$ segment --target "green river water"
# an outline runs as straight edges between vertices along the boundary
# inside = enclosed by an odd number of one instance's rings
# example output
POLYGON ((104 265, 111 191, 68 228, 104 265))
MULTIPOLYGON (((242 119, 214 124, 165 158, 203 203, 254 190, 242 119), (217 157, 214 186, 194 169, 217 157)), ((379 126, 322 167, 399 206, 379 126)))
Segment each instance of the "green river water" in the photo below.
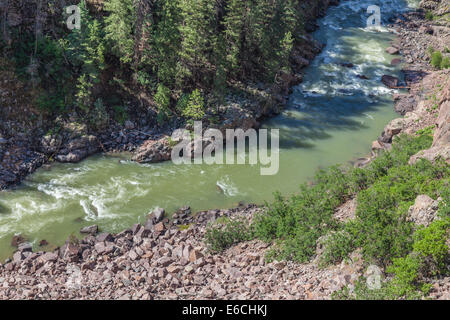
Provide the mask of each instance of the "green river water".
POLYGON ((295 88, 286 111, 281 115, 266 122, 265 128, 280 128, 280 170, 276 176, 260 176, 260 167, 247 165, 188 165, 176 166, 170 162, 150 165, 140 165, 129 161, 129 154, 113 157, 101 155, 93 156, 78 164, 53 164, 50 170, 41 169, 27 178, 20 187, 0 193, 0 260, 7 258, 15 250, 9 245, 13 234, 23 234, 36 245, 44 238, 53 246, 61 245, 71 233, 77 234, 81 227, 97 223, 103 231, 120 231, 138 222, 144 222, 147 214, 155 207, 161 207, 170 212, 188 204, 194 211, 235 206, 241 201, 259 204, 272 199, 275 191, 291 194, 297 191, 299 185, 312 177, 318 168, 350 161, 369 154, 372 141, 376 139, 390 120, 396 117, 391 96, 395 92, 383 86, 380 81, 382 74, 400 75, 400 67, 389 66, 392 59, 385 51, 394 36, 382 27, 375 31, 366 29, 367 7, 373 4, 380 5, 383 23, 392 14, 416 5, 418 1, 347 0, 337 7, 330 7, 327 16, 319 21, 320 28, 313 36, 327 46, 307 69, 303 83, 295 88), (348 68, 340 66, 339 62, 352 62, 356 67, 348 68), (369 80, 357 79, 358 74, 368 76, 369 80), (217 185, 224 189, 223 193, 218 191, 217 185))

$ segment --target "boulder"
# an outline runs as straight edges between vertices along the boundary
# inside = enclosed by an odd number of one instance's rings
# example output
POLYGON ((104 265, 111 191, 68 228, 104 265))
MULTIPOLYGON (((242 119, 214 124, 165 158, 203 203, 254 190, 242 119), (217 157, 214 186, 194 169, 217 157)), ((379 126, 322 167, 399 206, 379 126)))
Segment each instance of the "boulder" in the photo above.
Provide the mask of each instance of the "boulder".
POLYGON ((96 237, 96 241, 99 242, 112 242, 113 240, 113 236, 109 233, 103 233, 101 234, 96 237))
POLYGON ((437 128, 434 135, 433 147, 442 146, 450 146, 450 101, 446 101, 441 105, 439 115, 437 121, 437 128))
POLYGON ((58 255, 55 253, 51 252, 47 252, 39 257, 38 260, 42 262, 43 263, 50 262, 54 262, 58 260, 58 255))
POLYGON ((98 152, 100 148, 97 137, 90 135, 86 135, 72 140, 60 150, 58 154, 55 158, 58 162, 65 163, 77 163, 81 161, 87 157, 98 152))
POLYGON ((352 64, 354 63, 344 62, 339 64, 342 66, 348 68, 353 68, 354 66, 354 64, 352 64))
POLYGON ((32 252, 32 244, 27 242, 22 242, 24 243, 20 243, 18 247, 18 250, 22 252, 32 252))
POLYGON ((132 158, 132 160, 141 163, 156 163, 170 160, 171 158, 172 147, 170 146, 168 137, 164 137, 157 140, 149 140, 145 141, 143 145, 140 147, 132 158))
POLYGON ((28 240, 25 237, 19 234, 12 237, 11 244, 12 247, 17 247, 22 243, 26 242, 28 240))
POLYGON ((401 64, 402 62, 403 61, 399 58, 394 58, 393 60, 392 58, 391 64, 392 66, 396 66, 401 64))
POLYGON ((153 223, 154 224, 158 223, 162 221, 165 215, 165 210, 161 208, 156 208, 156 209, 152 211, 153 212, 149 215, 149 219, 151 219, 153 223))
POLYGON ((47 240, 44 239, 39 242, 39 246, 42 247, 49 245, 49 244, 47 240))
POLYGON ((404 128, 405 124, 405 120, 403 118, 399 118, 391 121, 385 128, 380 138, 379 139, 380 142, 385 143, 392 143, 392 138, 400 133, 401 133, 404 128))
POLYGON ((441 158, 447 162, 448 163, 450 163, 450 146, 449 145, 445 146, 437 146, 426 150, 420 151, 416 154, 410 157, 409 164, 414 164, 420 160, 420 159, 424 159, 430 161, 434 163, 437 159, 441 159, 441 158))
POLYGON ((413 222, 417 225, 421 225, 427 227, 436 219, 437 213, 439 206, 439 202, 433 199, 426 195, 419 195, 416 199, 414 205, 410 207, 407 218, 407 220, 413 222))
POLYGON ((62 137, 59 135, 47 135, 43 137, 40 139, 39 151, 45 154, 50 156, 58 152, 62 144, 62 137))
POLYGON ((132 121, 128 120, 124 122, 126 123, 124 124, 126 129, 129 130, 133 130, 135 128, 135 124, 132 121))
POLYGON ((394 47, 388 47, 386 50, 387 53, 393 55, 395 55, 399 53, 399 49, 394 47))
POLYGON ((392 89, 393 88, 397 88, 399 84, 399 79, 396 77, 388 75, 383 75, 381 80, 383 83, 383 84, 392 89))
POLYGON ((418 103, 416 96, 411 94, 394 94, 393 97, 395 104, 394 108, 396 112, 402 115, 404 115, 408 112, 414 111, 417 107, 418 103))
POLYGON ((99 229, 97 225, 91 225, 93 226, 88 226, 81 229, 80 232, 82 234, 96 235, 97 234, 99 229))

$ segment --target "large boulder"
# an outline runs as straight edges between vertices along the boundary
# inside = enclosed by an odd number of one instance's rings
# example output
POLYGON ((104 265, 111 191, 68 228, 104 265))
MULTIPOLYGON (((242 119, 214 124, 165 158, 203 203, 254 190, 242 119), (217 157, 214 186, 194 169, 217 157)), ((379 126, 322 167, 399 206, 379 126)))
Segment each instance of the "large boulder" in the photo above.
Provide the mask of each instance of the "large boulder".
POLYGON ((100 150, 100 146, 97 137, 90 135, 86 135, 79 138, 74 139, 64 146, 64 147, 55 158, 58 162, 67 163, 77 163, 81 161, 87 157, 96 153, 100 150))
POLYGON ((398 88, 399 84, 399 79, 396 77, 388 75, 383 75, 381 80, 383 84, 387 86, 387 87, 392 89, 397 88, 398 88))
POLYGON ((163 137, 157 140, 148 140, 138 149, 136 153, 132 158, 132 160, 141 163, 154 163, 171 160, 172 147, 170 146, 168 137, 163 137))
POLYGON ((433 147, 442 146, 450 146, 450 101, 447 100, 441 105, 439 115, 437 121, 437 128, 434 135, 433 147))
POLYGON ((380 142, 385 143, 392 143, 392 138, 396 135, 400 134, 404 128, 405 126, 405 119, 403 118, 399 118, 391 121, 385 128, 380 138, 379 139, 380 142))
POLYGON ((414 205, 410 207, 408 214, 407 220, 413 222, 417 225, 421 225, 427 227, 436 219, 437 213, 439 206, 439 202, 433 199, 426 195, 419 195, 416 199, 414 205))
POLYGON ((399 53, 399 49, 394 47, 388 47, 386 50, 387 53, 393 55, 395 55, 399 53))
POLYGON ((414 164, 420 160, 420 159, 424 159, 429 161, 434 162, 438 159, 442 159, 446 161, 448 163, 450 163, 450 145, 446 145, 448 146, 438 146, 427 149, 419 152, 411 157, 409 161, 409 164, 414 164))

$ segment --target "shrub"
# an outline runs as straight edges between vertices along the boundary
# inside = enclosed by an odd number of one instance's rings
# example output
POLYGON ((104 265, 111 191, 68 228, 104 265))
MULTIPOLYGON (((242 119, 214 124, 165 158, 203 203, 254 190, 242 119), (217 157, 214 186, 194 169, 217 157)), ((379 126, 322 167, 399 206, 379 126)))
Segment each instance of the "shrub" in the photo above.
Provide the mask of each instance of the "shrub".
POLYGON ((441 61, 440 69, 446 69, 450 68, 450 57, 447 57, 443 58, 442 63, 441 61))
POLYGON ((126 107, 118 105, 117 105, 113 107, 114 113, 114 117, 115 121, 123 125, 128 118, 128 114, 126 108, 126 107))
POLYGON ((424 259, 428 262, 428 268, 431 273, 445 273, 448 266, 446 263, 448 261, 449 253, 449 248, 446 243, 449 235, 450 225, 450 219, 446 217, 446 219, 434 221, 428 228, 421 228, 415 232, 414 237, 413 251, 420 255, 424 259))
POLYGON ((158 123, 161 124, 169 117, 170 111, 169 106, 170 108, 170 99, 171 93, 170 89, 165 86, 161 84, 159 84, 154 99, 159 111, 158 116, 158 123))
POLYGON ((418 164, 414 170, 409 169, 408 161, 412 155, 430 146, 433 138, 426 133, 415 137, 403 135, 396 139, 391 151, 383 153, 365 169, 344 169, 337 166, 319 172, 311 186, 304 184, 300 189, 300 193, 289 198, 276 194, 274 203, 267 205, 267 211, 254 218, 255 236, 267 242, 278 240, 279 247, 271 253, 276 259, 290 259, 301 262, 308 261, 315 253, 317 239, 332 231, 339 231, 342 227, 333 217, 336 208, 351 197, 359 192, 359 219, 345 227, 346 232, 331 237, 327 244, 331 246, 325 250, 324 263, 342 260, 356 245, 364 245, 366 256, 380 260, 386 255, 386 263, 394 256, 398 256, 410 249, 411 241, 408 240, 412 231, 410 224, 406 222, 404 216, 410 202, 414 200, 418 192, 427 192, 434 194, 440 183, 429 181, 440 176, 430 168, 431 164, 426 165, 418 164), (398 184, 391 185, 393 181, 399 180, 398 184), (411 179, 411 175, 420 175, 416 178, 411 179))
POLYGON ((432 55, 431 56, 431 65, 436 68, 440 69, 441 68, 441 64, 443 59, 442 54, 440 51, 434 51, 432 55))
POLYGON ((427 11, 425 15, 425 18, 430 21, 432 21, 434 17, 433 13, 431 11, 427 11))
POLYGON ((91 110, 89 119, 91 127, 98 130, 100 129, 104 129, 108 124, 109 120, 109 116, 106 110, 106 108, 101 98, 98 98, 94 104, 94 108, 91 110))
POLYGON ((253 238, 253 232, 251 227, 248 222, 245 218, 238 218, 232 219, 226 218, 221 220, 217 220, 214 224, 209 226, 206 232, 205 241, 210 251, 214 253, 218 253, 223 251, 228 248, 237 243, 250 240, 253 238))
POLYGON ((188 119, 193 120, 201 120, 204 116, 205 115, 204 108, 205 108, 204 104, 204 100, 199 90, 197 89, 192 92, 193 93, 189 96, 189 100, 188 100, 186 105, 182 112, 183 116, 188 119))

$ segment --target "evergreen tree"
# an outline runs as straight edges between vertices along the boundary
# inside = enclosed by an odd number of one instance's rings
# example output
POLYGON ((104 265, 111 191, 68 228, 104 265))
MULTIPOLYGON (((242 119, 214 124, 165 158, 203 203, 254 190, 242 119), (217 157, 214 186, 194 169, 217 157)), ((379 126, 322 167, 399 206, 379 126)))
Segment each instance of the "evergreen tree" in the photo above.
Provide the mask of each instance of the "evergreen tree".
POLYGON ((179 0, 162 0, 157 3, 156 12, 157 25, 153 27, 152 35, 150 39, 151 45, 148 53, 150 57, 149 60, 152 65, 154 73, 156 73, 158 81, 171 88, 173 88, 175 83, 177 68, 178 54, 180 49, 181 37, 179 28, 181 21, 181 17, 179 13, 179 0))
POLYGON ((178 78, 181 82, 180 87, 184 85, 190 85, 201 82, 205 77, 210 80, 208 76, 212 69, 211 61, 213 50, 213 46, 216 42, 217 19, 215 2, 208 0, 180 0, 180 7, 182 19, 180 30, 182 40, 181 47, 179 52, 180 60, 178 67, 178 78))
POLYGON ((136 19, 135 18, 135 10, 133 4, 133 0, 107 0, 104 5, 104 10, 108 12, 109 16, 105 19, 106 25, 105 29, 106 35, 106 39, 110 41, 113 54, 120 58, 121 63, 131 63, 134 55, 134 28, 136 19))
POLYGON ((92 102, 92 89, 94 85, 99 83, 99 76, 105 65, 104 56, 105 52, 103 28, 99 21, 91 17, 87 8, 84 0, 80 3, 81 17, 83 22, 81 30, 73 30, 68 36, 67 41, 66 54, 72 65, 79 69, 80 73, 78 79, 76 96, 78 105, 87 112, 92 102))

